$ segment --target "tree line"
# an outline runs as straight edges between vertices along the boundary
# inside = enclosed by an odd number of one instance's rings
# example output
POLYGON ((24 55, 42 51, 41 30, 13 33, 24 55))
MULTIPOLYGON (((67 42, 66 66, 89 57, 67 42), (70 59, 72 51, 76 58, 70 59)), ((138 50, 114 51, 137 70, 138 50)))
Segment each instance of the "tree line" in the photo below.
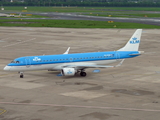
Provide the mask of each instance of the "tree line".
POLYGON ((12 3, 11 0, 0 0, 0 4, 4 6, 77 6, 100 7, 160 7, 160 1, 158 0, 12 0, 12 3))

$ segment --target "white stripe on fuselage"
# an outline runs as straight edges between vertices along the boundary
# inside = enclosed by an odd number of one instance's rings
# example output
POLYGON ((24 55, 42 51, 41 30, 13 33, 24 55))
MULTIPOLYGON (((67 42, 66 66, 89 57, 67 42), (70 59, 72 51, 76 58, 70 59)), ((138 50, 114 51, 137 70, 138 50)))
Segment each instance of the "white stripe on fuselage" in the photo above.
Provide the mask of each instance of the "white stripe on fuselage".
POLYGON ((120 59, 115 60, 117 59, 113 60, 106 60, 94 61, 90 62, 92 61, 78 62, 63 63, 55 64, 47 64, 35 65, 15 66, 8 66, 10 67, 10 71, 25 71, 40 70, 62 70, 63 68, 63 66, 68 66, 72 65, 77 66, 84 65, 82 66, 89 65, 102 65, 109 64, 119 61, 120 59))

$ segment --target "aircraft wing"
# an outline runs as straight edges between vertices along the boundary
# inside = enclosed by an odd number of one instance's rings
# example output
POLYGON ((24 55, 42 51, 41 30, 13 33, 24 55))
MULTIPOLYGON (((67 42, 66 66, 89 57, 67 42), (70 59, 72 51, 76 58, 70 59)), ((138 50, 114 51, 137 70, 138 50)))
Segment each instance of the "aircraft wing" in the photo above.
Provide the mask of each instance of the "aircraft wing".
POLYGON ((70 65, 62 66, 66 68, 68 68, 66 67, 71 68, 81 69, 92 68, 110 68, 117 67, 121 66, 124 60, 124 58, 118 65, 114 66, 107 66, 103 65, 105 66, 101 65, 70 65))
POLYGON ((62 67, 69 68, 74 68, 79 69, 92 68, 104 68, 115 67, 113 66, 108 66, 94 65, 67 65, 69 66, 64 66, 62 67))

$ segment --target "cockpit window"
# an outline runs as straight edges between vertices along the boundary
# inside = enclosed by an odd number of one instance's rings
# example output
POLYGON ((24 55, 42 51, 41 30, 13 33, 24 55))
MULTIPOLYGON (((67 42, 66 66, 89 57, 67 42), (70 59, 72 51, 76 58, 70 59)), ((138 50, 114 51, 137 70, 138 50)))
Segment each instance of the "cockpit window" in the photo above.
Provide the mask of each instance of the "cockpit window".
POLYGON ((11 61, 11 63, 21 63, 18 61, 11 61))
POLYGON ((16 61, 16 63, 19 63, 19 61, 16 61))
POLYGON ((15 63, 15 61, 11 61, 11 63, 15 63))

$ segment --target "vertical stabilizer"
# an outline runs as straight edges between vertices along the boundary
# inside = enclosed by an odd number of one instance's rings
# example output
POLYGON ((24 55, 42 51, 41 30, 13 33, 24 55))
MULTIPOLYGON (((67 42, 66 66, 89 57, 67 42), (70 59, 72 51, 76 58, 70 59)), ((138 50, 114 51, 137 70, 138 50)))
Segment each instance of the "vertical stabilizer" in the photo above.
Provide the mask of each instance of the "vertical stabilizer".
POLYGON ((130 39, 124 47, 118 50, 119 51, 138 51, 139 46, 141 37, 142 29, 137 29, 130 39))

